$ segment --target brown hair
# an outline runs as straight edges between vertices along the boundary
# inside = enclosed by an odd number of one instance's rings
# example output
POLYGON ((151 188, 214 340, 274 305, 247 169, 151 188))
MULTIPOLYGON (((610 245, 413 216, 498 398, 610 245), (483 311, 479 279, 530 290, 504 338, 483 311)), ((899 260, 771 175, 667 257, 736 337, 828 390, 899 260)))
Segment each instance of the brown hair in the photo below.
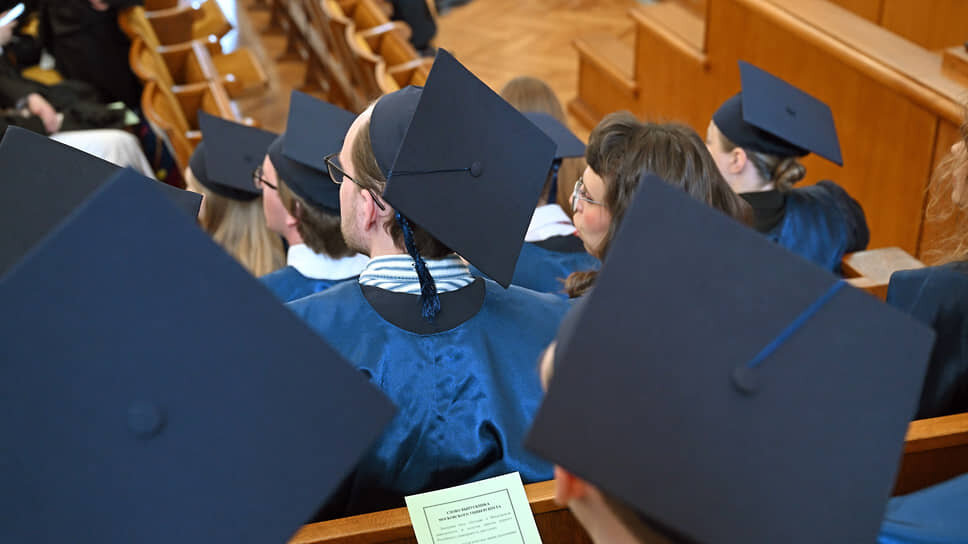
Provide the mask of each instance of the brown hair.
MULTIPOLYGON (((386 183, 386 179, 377 162, 373 149, 369 132, 370 120, 366 119, 361 125, 352 146, 351 160, 356 174, 355 179, 363 186, 371 190, 377 195, 382 194, 386 183)), ((440 259, 454 252, 428 232, 411 220, 414 244, 423 259, 440 259)), ((383 226, 391 236, 398 249, 405 250, 403 229, 392 215, 383 226)))
POLYGON ((356 252, 348 247, 342 235, 339 215, 330 214, 310 205, 290 189, 281 177, 278 181, 278 192, 280 200, 288 213, 298 220, 296 227, 304 243, 317 254, 325 254, 335 259, 353 256, 356 252))
MULTIPOLYGON (((781 157, 743 148, 748 158, 761 178, 773 183, 777 191, 787 192, 793 189, 793 185, 804 178, 806 174, 806 169, 796 157, 781 157)), ((720 131, 720 140, 724 151, 729 152, 739 147, 720 131)))
POLYGON ((941 160, 933 174, 927 190, 929 195, 926 211, 927 220, 933 223, 943 224, 948 234, 939 241, 939 247, 928 251, 928 255, 934 261, 943 262, 968 259, 968 104, 965 105, 965 119, 960 128, 961 142, 963 146, 960 153, 950 152, 941 160), (953 191, 960 184, 959 203, 952 202, 953 191), (955 178, 960 169, 965 169, 963 179, 955 178))
POLYGON ((185 183, 189 189, 204 196, 200 223, 203 229, 211 235, 213 239, 255 276, 262 276, 284 266, 284 258, 281 239, 267 228, 260 198, 244 202, 230 199, 214 193, 197 181, 190 169, 186 169, 185 183))
MULTIPOLYGON (((520 112, 541 112, 551 116, 564 125, 568 125, 567 119, 560 103, 552 89, 542 80, 528 76, 519 76, 508 82, 502 89, 500 93, 501 97, 520 112)), ((554 198, 561 207, 570 215, 572 214, 570 198, 576 182, 585 167, 584 158, 563 158, 558 173, 558 191, 554 198)), ((541 196, 541 202, 549 200, 550 180, 550 174, 541 196)))
MULTIPOLYGON (((669 183, 682 189, 692 197, 747 225, 752 223, 752 210, 746 202, 733 192, 722 176, 704 143, 697 133, 687 126, 676 123, 642 123, 627 111, 607 115, 592 131, 586 151, 586 159, 590 168, 604 180, 607 190, 602 202, 611 215, 609 229, 598 251, 600 258, 604 258, 638 186, 640 178, 647 173, 655 174, 669 183)), ((566 279, 565 290, 572 298, 585 294, 597 277, 596 271, 574 272, 566 279)))

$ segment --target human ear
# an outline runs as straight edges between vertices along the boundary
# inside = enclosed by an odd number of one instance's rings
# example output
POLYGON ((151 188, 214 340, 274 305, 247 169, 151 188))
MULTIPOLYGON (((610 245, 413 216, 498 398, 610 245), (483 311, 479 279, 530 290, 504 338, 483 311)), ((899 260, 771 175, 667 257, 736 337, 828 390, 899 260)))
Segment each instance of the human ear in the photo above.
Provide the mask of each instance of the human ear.
POLYGON ((742 173, 749 161, 747 153, 740 147, 735 147, 730 153, 730 160, 728 166, 728 170, 730 174, 738 175, 738 174, 742 173))

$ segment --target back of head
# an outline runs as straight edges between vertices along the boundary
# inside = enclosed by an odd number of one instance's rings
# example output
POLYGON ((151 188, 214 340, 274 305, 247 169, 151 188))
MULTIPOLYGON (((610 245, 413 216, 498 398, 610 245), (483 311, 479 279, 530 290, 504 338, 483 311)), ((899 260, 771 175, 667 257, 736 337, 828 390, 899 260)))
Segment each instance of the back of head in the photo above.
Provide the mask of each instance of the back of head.
MULTIPOLYGON (((518 76, 507 83, 501 90, 500 96, 519 111, 524 112, 538 112, 548 114, 564 125, 568 127, 567 118, 560 102, 551 87, 540 79, 529 76, 518 76)), ((557 195, 543 194, 540 202, 555 201, 570 214, 570 197, 577 179, 585 167, 584 161, 581 157, 561 159, 557 174, 557 195)), ((544 188, 550 192, 552 183, 549 177, 549 184, 544 188)))
MULTIPOLYGON (((680 188, 694 198, 747 225, 752 222, 752 211, 748 204, 733 192, 720 173, 704 142, 694 130, 682 124, 642 122, 626 111, 607 115, 591 133, 586 151, 586 160, 589 167, 605 181, 606 189, 604 204, 611 215, 611 222, 599 254, 604 258, 643 175, 651 173, 680 188)), ((566 282, 566 290, 570 296, 579 296, 590 288, 597 274, 593 272, 579 272, 571 275, 566 282)))
POLYGON ((279 198, 288 213, 297 220, 296 228, 302 240, 313 252, 336 259, 353 256, 356 252, 348 247, 343 237, 340 226, 340 216, 311 205, 304 199, 298 195, 286 184, 285 180, 280 178, 278 185, 278 192, 279 198))
POLYGON ((943 262, 957 260, 968 260, 968 104, 965 104, 965 119, 960 128, 960 139, 938 165, 933 174, 928 191, 929 197, 926 216, 927 221, 937 224, 947 234, 938 241, 937 246, 926 251, 927 256, 933 261, 943 262))
MULTIPOLYGON (((775 189, 784 192, 792 190, 794 184, 803 179, 806 174, 806 169, 796 156, 783 157, 749 149, 743 148, 747 158, 753 166, 761 179, 765 182, 773 184, 775 189)), ((727 152, 731 151, 739 146, 733 142, 725 135, 720 132, 720 140, 723 150, 727 152)))

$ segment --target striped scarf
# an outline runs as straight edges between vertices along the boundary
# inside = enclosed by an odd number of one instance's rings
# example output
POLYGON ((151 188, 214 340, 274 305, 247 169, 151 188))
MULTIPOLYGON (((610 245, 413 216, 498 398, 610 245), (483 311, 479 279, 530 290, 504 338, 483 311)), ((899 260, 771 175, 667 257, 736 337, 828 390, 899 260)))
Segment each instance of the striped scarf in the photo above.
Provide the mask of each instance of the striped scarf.
MULTIPOLYGON (((408 255, 394 255, 372 258, 358 277, 361 285, 371 286, 390 291, 417 295, 421 295, 421 287, 412 258, 408 255)), ((468 285, 474 281, 468 266, 459 256, 453 254, 438 260, 424 260, 433 278, 438 292, 447 292, 454 291, 468 285)))

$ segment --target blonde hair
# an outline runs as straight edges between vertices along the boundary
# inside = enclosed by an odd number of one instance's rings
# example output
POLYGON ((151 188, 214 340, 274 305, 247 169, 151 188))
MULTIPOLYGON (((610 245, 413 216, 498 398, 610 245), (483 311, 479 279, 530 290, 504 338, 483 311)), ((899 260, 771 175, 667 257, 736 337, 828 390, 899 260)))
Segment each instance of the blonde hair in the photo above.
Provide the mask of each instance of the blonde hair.
MULTIPOLYGON (((748 158, 761 178, 773 183, 775 188, 781 192, 788 192, 793 189, 793 185, 804 178, 806 174, 806 167, 795 157, 781 157, 743 148, 748 158)), ((739 146, 734 143, 720 131, 720 139, 723 151, 728 152, 739 146)))
POLYGON ((267 228, 260 197, 247 202, 233 200, 214 193, 203 186, 188 167, 185 178, 188 189, 204 195, 200 217, 200 225, 220 245, 252 274, 257 278, 284 266, 284 258, 281 239, 267 228))
MULTIPOLYGON (((561 105, 553 90, 542 80, 529 76, 519 76, 508 82, 502 89, 500 93, 501 97, 520 112, 538 112, 548 114, 564 125, 568 126, 567 118, 561 105)), ((554 200, 570 215, 574 214, 571 208, 571 194, 578 178, 585 169, 585 162, 583 157, 562 159, 558 174, 558 189, 554 200)))
POLYGON ((939 247, 928 251, 928 256, 932 261, 945 262, 968 259, 968 104, 966 104, 965 120, 960 127, 961 142, 963 146, 960 153, 950 152, 941 160, 933 174, 927 190, 929 196, 926 209, 926 220, 935 223, 943 224, 948 234, 939 240, 939 247), (960 183, 959 202, 952 202, 953 193, 960 183), (960 169, 964 169, 964 178, 955 179, 960 169))

